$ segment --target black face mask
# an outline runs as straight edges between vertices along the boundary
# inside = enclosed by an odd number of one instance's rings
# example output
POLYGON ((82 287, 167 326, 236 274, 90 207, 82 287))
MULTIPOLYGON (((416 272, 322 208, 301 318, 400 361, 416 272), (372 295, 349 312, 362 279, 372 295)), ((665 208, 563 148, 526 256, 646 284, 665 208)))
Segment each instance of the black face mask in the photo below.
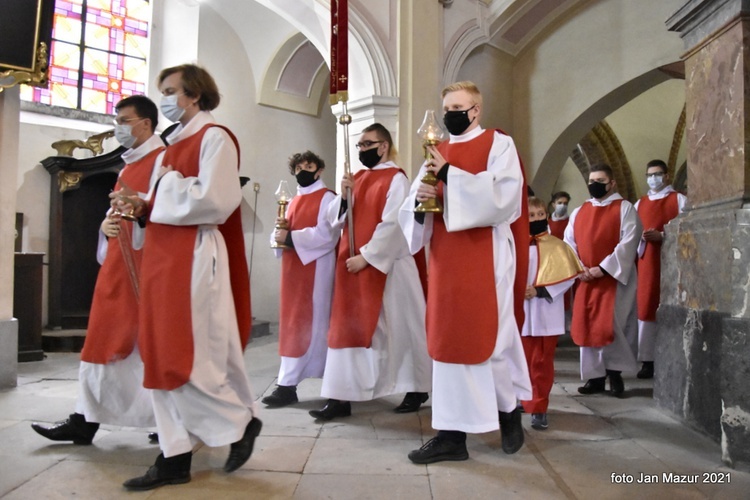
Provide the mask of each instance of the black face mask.
POLYGON ((317 179, 315 177, 317 170, 315 171, 300 170, 295 176, 298 184, 302 187, 307 187, 315 183, 317 179))
POLYGON ((443 122, 450 134, 455 136, 460 135, 470 126, 474 119, 468 119, 468 112, 476 106, 473 106, 465 110, 451 111, 446 111, 443 118, 443 122))
POLYGON ((378 148, 376 147, 368 150, 360 151, 359 154, 359 159, 362 164, 369 169, 374 167, 379 164, 381 159, 382 155, 378 154, 378 148))
POLYGON ((530 234, 532 237, 545 232, 548 230, 548 226, 547 219, 541 219, 543 220, 530 221, 529 225, 530 227, 530 234))
POLYGON ((605 196, 608 191, 608 187, 609 183, 592 182, 588 186, 588 190, 590 194, 593 198, 599 199, 605 196))

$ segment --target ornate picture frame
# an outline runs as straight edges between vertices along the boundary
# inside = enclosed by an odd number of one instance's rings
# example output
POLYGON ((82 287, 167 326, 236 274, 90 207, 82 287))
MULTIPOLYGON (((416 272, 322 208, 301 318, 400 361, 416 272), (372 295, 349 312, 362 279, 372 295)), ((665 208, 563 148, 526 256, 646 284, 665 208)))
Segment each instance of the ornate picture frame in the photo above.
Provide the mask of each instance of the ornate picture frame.
POLYGON ((0 92, 7 88, 20 84, 26 84, 47 87, 47 73, 54 15, 54 0, 1 0, 0 5, 0 92))

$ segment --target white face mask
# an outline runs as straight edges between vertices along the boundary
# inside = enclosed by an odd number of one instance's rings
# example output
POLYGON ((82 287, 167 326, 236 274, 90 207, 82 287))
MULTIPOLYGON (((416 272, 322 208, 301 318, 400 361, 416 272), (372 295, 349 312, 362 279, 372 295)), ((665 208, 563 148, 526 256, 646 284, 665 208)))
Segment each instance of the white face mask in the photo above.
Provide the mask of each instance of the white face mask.
POLYGON ((128 124, 117 124, 116 122, 114 133, 116 139, 123 147, 127 148, 131 148, 137 139, 132 135, 132 126, 128 124))
POLYGON ((554 212, 556 217, 560 218, 564 217, 567 213, 567 205, 563 204, 556 204, 554 212))
POLYGON ((663 186, 663 176, 659 175, 655 176, 651 176, 647 177, 647 183, 650 189, 655 191, 661 189, 663 186))
POLYGON ((185 109, 180 107, 177 103, 179 94, 173 94, 168 96, 163 96, 160 102, 160 110, 165 117, 171 121, 178 122, 185 112, 185 109))

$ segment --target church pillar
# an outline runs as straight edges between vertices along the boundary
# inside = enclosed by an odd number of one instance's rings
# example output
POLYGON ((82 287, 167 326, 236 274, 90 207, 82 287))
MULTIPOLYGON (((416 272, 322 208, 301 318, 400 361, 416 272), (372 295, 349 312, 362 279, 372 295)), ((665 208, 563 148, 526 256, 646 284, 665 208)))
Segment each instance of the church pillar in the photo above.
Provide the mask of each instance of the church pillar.
POLYGON ((687 131, 688 196, 689 210, 669 224, 662 255, 661 305, 658 313, 659 333, 657 344, 654 395, 659 405, 671 411, 693 426, 721 441, 724 463, 750 462, 750 358, 750 278, 750 151, 748 147, 750 127, 750 0, 690 0, 666 22, 669 29, 680 33, 685 43, 687 131))
MULTIPOLYGON (((398 2, 398 13, 398 81, 400 100, 398 138, 401 166, 412 180, 424 161, 421 141, 416 133, 421 124, 427 109, 439 110, 443 107, 440 95, 442 87, 443 61, 443 6, 437 1, 431 2, 398 2)), ((442 116, 438 111, 437 116, 442 116)))
POLYGON ((20 104, 19 89, 16 85, 0 92, 0 165, 0 388, 14 387, 17 383, 18 332, 18 322, 13 316, 13 308, 15 221, 17 182, 20 104))

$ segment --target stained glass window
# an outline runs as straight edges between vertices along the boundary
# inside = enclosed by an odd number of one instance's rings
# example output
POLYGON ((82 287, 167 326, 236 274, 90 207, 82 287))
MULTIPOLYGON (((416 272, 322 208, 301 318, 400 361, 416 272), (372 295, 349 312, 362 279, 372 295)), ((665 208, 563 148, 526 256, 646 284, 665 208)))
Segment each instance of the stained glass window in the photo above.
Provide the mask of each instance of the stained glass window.
POLYGON ((21 86, 21 96, 24 100, 106 114, 115 114, 114 106, 122 97, 145 93, 148 74, 147 58, 149 50, 149 33, 151 10, 148 0, 56 0, 51 52, 49 88, 44 89, 27 86, 21 86))

